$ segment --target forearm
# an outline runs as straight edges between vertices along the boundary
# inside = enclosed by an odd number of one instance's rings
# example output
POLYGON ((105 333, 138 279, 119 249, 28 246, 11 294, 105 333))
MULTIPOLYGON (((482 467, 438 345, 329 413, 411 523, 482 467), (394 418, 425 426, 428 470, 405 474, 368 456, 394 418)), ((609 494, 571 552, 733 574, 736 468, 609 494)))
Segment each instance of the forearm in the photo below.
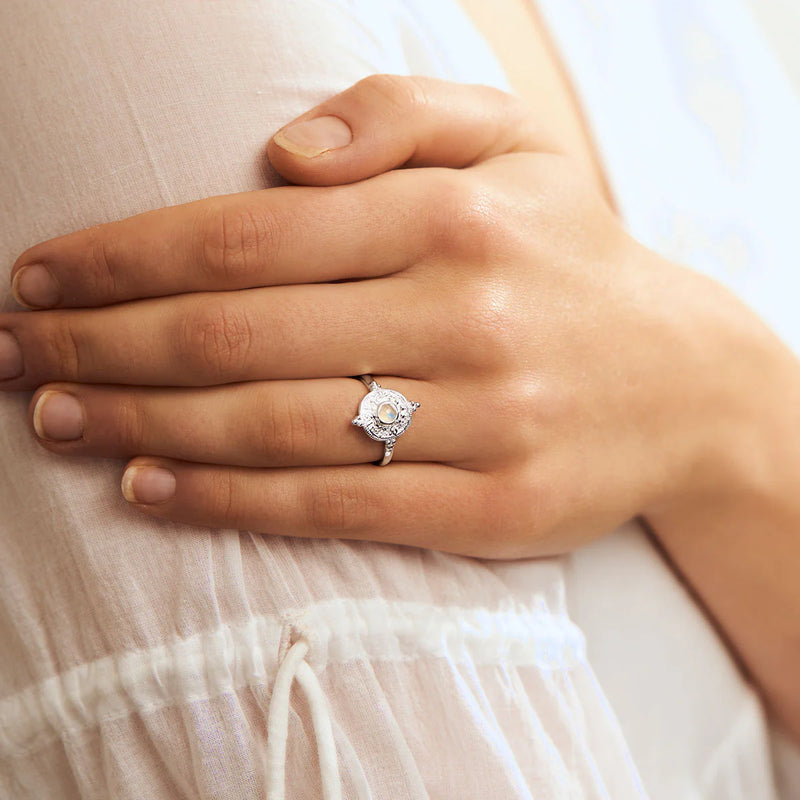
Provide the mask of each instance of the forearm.
MULTIPOLYGON (((716 465, 704 464, 705 475, 718 474, 725 479, 714 492, 702 492, 674 506, 653 511, 646 518, 670 559, 695 591, 763 695, 772 713, 800 740, 800 490, 800 366, 792 354, 772 336, 760 333, 753 337, 752 346, 744 355, 732 350, 730 360, 741 359, 740 403, 728 423, 738 422, 728 436, 722 435, 716 465), (751 382, 743 378, 748 370, 754 372, 751 382)), ((720 416, 725 418, 727 409, 721 408, 720 416)))

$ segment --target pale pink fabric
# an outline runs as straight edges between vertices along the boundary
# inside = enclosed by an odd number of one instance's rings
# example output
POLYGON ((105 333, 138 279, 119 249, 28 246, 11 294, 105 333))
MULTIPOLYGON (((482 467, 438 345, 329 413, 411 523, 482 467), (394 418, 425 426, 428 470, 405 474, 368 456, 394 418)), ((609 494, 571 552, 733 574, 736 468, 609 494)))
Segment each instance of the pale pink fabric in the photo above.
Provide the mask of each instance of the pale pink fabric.
MULTIPOLYGON (((131 510, 119 495, 121 461, 55 457, 36 446, 24 423, 29 395, 0 396, 0 798, 262 798, 269 783, 267 725, 277 675, 295 641, 309 645, 290 698, 285 797, 311 800, 334 791, 331 772, 321 779, 312 715, 323 707, 299 682, 311 672, 321 687, 337 756, 344 798, 629 798, 645 796, 620 729, 587 660, 584 638, 565 613, 564 560, 494 563, 399 547, 195 529, 148 519, 131 510)), ((275 181, 264 161, 263 146, 276 127, 372 71, 428 73, 449 79, 506 85, 495 61, 450 0, 431 3, 330 0, 132 3, 121 0, 6 0, 0 7, 0 108, 0 247, 6 262, 38 240, 159 206, 226 192, 267 187, 275 181)), ((723 731, 708 739, 726 747, 707 798, 772 798, 759 708, 754 706, 746 736, 736 740, 723 731)), ((705 639, 717 659, 737 710, 753 703, 714 637, 705 639)), ((653 756, 651 796, 659 796, 658 776, 672 769, 694 777, 704 768, 689 753, 681 764, 653 756)), ((675 582, 657 559, 648 566, 672 588, 675 582)), ((0 282, 2 308, 16 308, 0 282)))

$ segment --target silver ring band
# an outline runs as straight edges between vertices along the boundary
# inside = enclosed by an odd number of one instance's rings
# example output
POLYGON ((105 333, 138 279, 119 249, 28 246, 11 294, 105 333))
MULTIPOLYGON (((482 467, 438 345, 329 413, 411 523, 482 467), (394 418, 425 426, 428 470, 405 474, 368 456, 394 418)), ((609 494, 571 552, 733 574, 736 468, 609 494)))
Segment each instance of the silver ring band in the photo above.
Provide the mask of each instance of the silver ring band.
POLYGON ((384 444, 384 454, 382 459, 374 463, 379 466, 385 466, 390 463, 397 438, 405 432, 410 425, 413 413, 419 408, 420 404, 409 400, 397 391, 382 387, 370 374, 356 376, 369 391, 360 403, 358 416, 352 420, 352 424, 362 428, 369 437, 384 444))

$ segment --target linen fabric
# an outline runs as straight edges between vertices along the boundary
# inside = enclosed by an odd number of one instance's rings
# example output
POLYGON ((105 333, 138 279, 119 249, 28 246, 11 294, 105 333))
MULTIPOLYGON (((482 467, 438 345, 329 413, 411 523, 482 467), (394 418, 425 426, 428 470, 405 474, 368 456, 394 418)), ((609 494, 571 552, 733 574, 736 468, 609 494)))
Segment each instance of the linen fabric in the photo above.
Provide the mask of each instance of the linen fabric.
MULTIPOLYGON (((213 531, 150 519, 129 508, 120 495, 121 460, 56 457, 36 445, 24 421, 29 394, 1 394, 0 416, 0 798, 261 798, 282 793, 270 781, 281 764, 287 798, 510 798, 774 798, 766 732, 761 708, 700 613, 633 525, 573 559, 492 562, 382 544, 298 539, 231 530, 213 531), (666 686, 681 713, 660 717, 660 730, 645 721, 660 707, 658 688, 666 686), (621 718, 623 731, 591 665, 594 650, 621 718), (651 615, 631 613, 631 587, 649 598, 651 615), (616 577, 620 563, 639 570, 624 587, 616 577), (628 700, 613 675, 635 675, 628 700), (587 639, 566 611, 568 601, 589 630, 587 639), (629 700, 647 697, 635 714, 629 700)), ((424 74, 506 88, 505 77, 487 47, 451 0, 342 0, 169 2, 6 0, 1 6, 0 247, 7 263, 36 241, 148 209, 216 194, 269 187, 277 182, 264 159, 264 144, 279 125, 372 72, 424 74)), ((668 194, 627 178, 623 162, 608 155, 614 122, 598 135, 617 197, 636 234, 668 206, 668 194), (651 198, 640 217, 628 212, 651 198)), ((601 58, 603 27, 584 27, 596 10, 571 2, 561 16, 546 2, 543 7, 577 76, 592 68, 586 45, 601 58), (584 38, 568 38, 571 24, 584 38)), ((636 67, 641 73, 663 58, 684 59, 668 37, 636 67)), ((625 122, 623 103, 593 107, 591 86, 582 83, 588 112, 625 122)), ((659 108, 668 127, 677 109, 667 100, 659 108)), ((0 289, 0 308, 17 309, 6 287, 0 289)), ((706 154, 688 146, 684 158, 694 162, 706 154)))

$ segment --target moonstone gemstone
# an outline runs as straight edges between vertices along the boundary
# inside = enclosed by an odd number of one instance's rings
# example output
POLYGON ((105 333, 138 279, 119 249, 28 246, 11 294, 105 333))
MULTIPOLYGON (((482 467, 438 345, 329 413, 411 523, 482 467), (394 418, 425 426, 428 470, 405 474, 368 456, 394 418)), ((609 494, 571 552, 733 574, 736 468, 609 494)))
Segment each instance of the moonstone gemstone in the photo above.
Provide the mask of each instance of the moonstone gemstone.
POLYGON ((379 421, 384 424, 390 424, 396 421, 398 416, 398 412, 396 407, 392 403, 385 402, 378 406, 377 415, 379 421))

